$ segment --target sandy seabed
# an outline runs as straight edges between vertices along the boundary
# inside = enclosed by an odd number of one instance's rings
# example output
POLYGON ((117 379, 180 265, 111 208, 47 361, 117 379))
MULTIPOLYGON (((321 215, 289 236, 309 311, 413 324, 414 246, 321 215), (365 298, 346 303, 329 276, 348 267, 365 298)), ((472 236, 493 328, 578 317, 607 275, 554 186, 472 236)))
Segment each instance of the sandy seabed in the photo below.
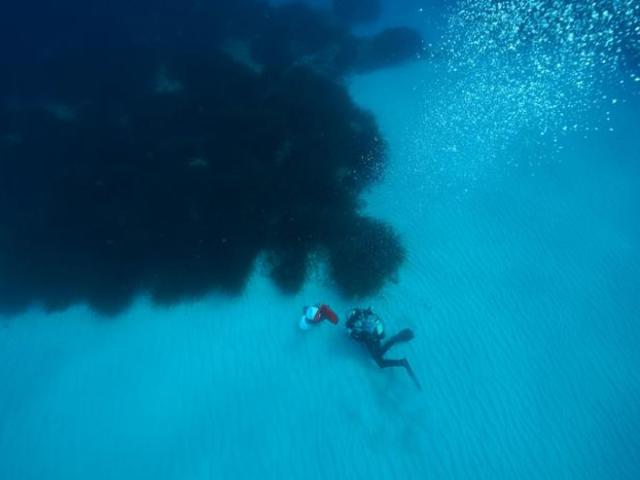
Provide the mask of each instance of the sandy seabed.
POLYGON ((385 181, 368 194, 366 210, 391 223, 400 233, 410 254, 396 284, 390 284, 377 297, 361 301, 378 309, 391 332, 409 325, 417 338, 391 351, 409 358, 425 389, 419 393, 403 371, 379 370, 339 327, 326 324, 305 333, 296 328, 302 305, 324 300, 343 316, 355 303, 339 298, 323 278, 313 280, 296 296, 282 296, 262 273, 256 273, 241 298, 214 297, 161 309, 142 298, 118 318, 103 319, 81 305, 51 316, 36 309, 0 323, 0 477, 4 479, 43 479, 372 478, 637 478, 640 473, 640 299, 640 226, 637 220, 640 195, 637 107, 628 105, 615 132, 577 141, 551 162, 532 168, 509 167, 463 187, 431 190, 423 167, 412 175, 422 93, 416 80, 423 67, 414 65, 353 79, 350 87, 357 101, 374 112, 390 145, 390 169, 385 181))

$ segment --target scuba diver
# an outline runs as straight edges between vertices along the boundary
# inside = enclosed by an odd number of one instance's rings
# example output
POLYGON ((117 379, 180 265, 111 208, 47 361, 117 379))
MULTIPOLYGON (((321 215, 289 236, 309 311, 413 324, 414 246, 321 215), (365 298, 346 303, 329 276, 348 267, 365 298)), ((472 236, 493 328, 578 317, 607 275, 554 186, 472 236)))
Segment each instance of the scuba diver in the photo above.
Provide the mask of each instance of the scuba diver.
POLYGON ((352 338, 365 344, 370 354, 380 368, 395 367, 404 367, 409 375, 413 380, 419 390, 422 390, 421 386, 407 359, 385 359, 384 354, 395 344, 399 342, 405 342, 414 338, 414 333, 408 328, 402 330, 384 342, 381 341, 385 336, 384 325, 379 316, 372 311, 374 310, 370 307, 366 309, 355 308, 350 312, 346 321, 346 327, 351 337, 352 338))
POLYGON ((303 309, 303 314, 299 322, 299 328, 303 330, 307 330, 312 326, 317 324, 325 320, 327 320, 335 325, 338 323, 338 316, 327 304, 319 304, 318 305, 306 306, 303 309))

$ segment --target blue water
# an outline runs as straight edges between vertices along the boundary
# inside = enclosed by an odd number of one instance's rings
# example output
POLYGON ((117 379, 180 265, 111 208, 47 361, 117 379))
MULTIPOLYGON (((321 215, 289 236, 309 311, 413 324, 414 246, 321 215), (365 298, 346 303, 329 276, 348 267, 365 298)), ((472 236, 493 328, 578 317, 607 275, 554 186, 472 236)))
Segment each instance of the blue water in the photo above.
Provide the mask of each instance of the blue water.
MULTIPOLYGON (((215 296, 162 308, 143 296, 116 318, 105 319, 83 304, 52 314, 37 307, 0 321, 0 479, 19 479, 400 478, 640 479, 640 197, 640 101, 633 92, 599 78, 588 92, 562 97, 570 106, 546 95, 532 118, 519 118, 527 112, 511 107, 518 86, 531 86, 525 79, 503 91, 485 90, 486 68, 466 82, 452 78, 441 58, 437 63, 413 63, 348 78, 349 91, 357 103, 373 112, 389 145, 389 169, 383 182, 367 191, 364 211, 390 223, 399 233, 409 255, 395 282, 361 303, 374 305, 391 331, 410 326, 417 338, 393 349, 409 358, 425 389, 419 393, 403 372, 378 369, 341 329, 327 324, 306 333, 296 329, 301 305, 324 300, 342 315, 357 302, 340 297, 320 270, 296 295, 283 295, 259 268, 240 297, 215 296), (513 116, 517 128, 484 121, 499 112, 513 116), (563 131, 563 122, 578 109, 580 127, 563 131), (462 112, 469 116, 443 125, 439 116, 462 112), (458 91, 462 96, 433 98, 432 94, 458 91), (551 132, 532 143, 533 129, 551 132), (478 105, 478 93, 497 95, 478 105), (456 149, 442 148, 455 137, 456 149)), ((533 86, 557 78, 540 75, 533 86)))

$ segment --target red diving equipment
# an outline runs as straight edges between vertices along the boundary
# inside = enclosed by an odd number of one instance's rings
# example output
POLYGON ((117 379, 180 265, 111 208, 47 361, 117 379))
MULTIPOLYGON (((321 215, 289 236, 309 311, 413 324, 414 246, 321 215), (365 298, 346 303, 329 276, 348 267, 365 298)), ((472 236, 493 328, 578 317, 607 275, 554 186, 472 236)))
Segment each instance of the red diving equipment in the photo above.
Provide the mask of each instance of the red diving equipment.
POLYGON ((307 306, 303 309, 304 314, 300 320, 299 327, 304 330, 308 329, 310 325, 317 324, 326 319, 334 325, 338 323, 338 316, 328 305, 324 304, 317 305, 307 306))
POLYGON ((320 315, 320 321, 326 319, 334 325, 338 323, 338 317, 336 313, 327 305, 321 304, 319 308, 318 314, 320 315))

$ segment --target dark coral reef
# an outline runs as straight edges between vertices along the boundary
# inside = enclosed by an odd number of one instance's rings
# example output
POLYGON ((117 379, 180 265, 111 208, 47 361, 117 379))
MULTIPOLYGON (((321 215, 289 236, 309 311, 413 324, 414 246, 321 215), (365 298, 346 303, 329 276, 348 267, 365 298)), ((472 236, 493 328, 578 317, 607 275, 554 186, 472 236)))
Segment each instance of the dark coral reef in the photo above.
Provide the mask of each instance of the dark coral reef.
POLYGON ((372 22, 378 19, 381 13, 381 4, 380 0, 332 0, 332 9, 336 17, 349 24, 354 23, 372 22))
MULTIPOLYGON (((149 292, 157 302, 166 303, 200 296, 212 291, 240 293, 260 254, 267 254, 273 280, 286 292, 295 292, 303 285, 313 258, 326 258, 334 284, 347 296, 375 294, 397 271, 404 258, 404 249, 391 227, 359 213, 361 192, 382 177, 386 147, 372 116, 354 105, 343 85, 298 59, 326 43, 326 12, 312 15, 306 7, 278 10, 277 34, 260 27, 267 6, 246 0, 258 8, 256 16, 237 14, 245 20, 231 28, 220 17, 208 37, 175 48, 134 41, 78 49, 66 48, 33 62, 13 62, 0 84, 0 311, 16 311, 34 302, 54 310, 82 301, 105 313, 120 311, 138 292, 149 292), (244 60, 227 48, 228 40, 259 35, 303 36, 293 26, 302 14, 318 29, 305 28, 308 45, 296 46, 285 62, 244 60)), ((352 38, 336 26, 329 37, 352 38)), ((225 7, 224 14, 233 19, 233 7, 225 7)))
POLYGON ((176 0, 161 2, 149 0, 128 1, 78 0, 23 0, 5 11, 0 18, 0 58, 48 58, 59 52, 79 48, 117 49, 134 45, 150 48, 222 48, 260 67, 279 68, 302 64, 334 77, 400 63, 423 55, 424 45, 418 32, 405 28, 392 28, 372 38, 353 35, 351 24, 375 20, 380 15, 380 2, 376 0, 334 0, 328 10, 315 9, 301 2, 273 6, 264 0, 212 0, 205 2, 197 0, 176 0))

